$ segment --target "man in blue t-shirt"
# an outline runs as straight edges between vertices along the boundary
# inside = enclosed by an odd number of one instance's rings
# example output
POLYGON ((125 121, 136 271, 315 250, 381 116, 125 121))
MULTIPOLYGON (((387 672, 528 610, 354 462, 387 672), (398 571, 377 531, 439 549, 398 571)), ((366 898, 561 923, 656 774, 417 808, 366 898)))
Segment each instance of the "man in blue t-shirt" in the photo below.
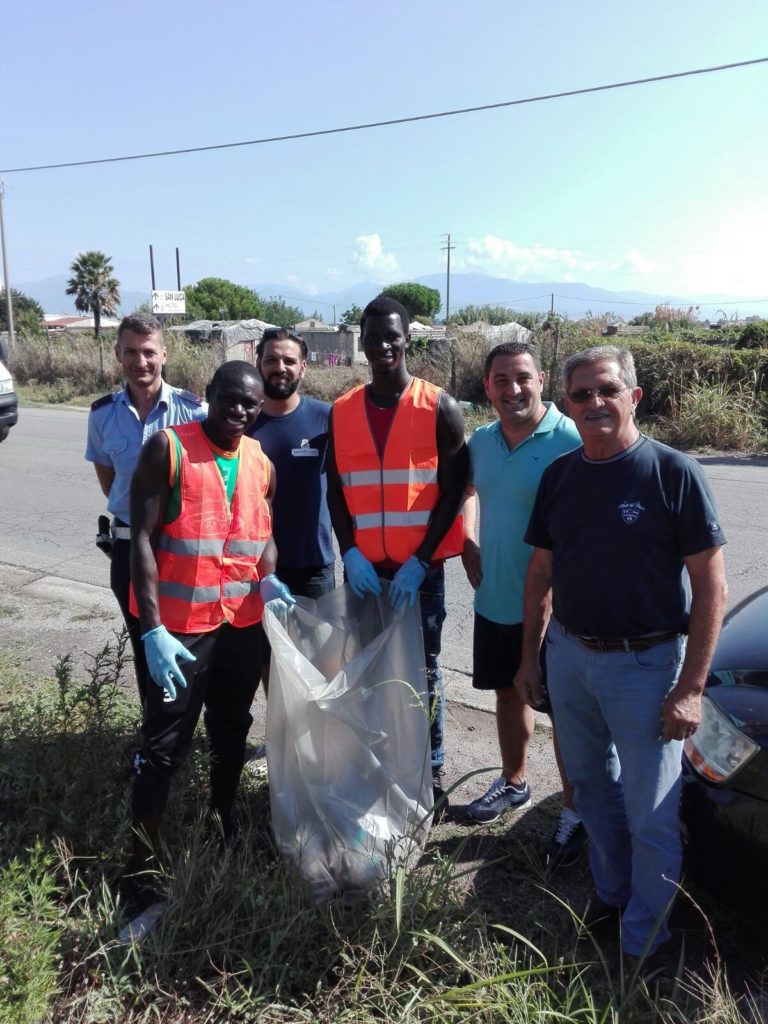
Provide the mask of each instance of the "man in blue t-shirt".
MULTIPOLYGON (((521 653, 524 579, 532 548, 523 539, 542 473, 552 461, 582 444, 575 424, 552 403, 542 401, 544 378, 537 351, 525 342, 508 342, 495 346, 486 357, 483 386, 499 419, 477 429, 468 442, 470 457, 470 485, 464 508, 465 539, 462 560, 469 580, 474 589, 473 688, 495 691, 497 728, 502 772, 485 793, 466 807, 466 818, 481 823, 495 821, 504 811, 520 809, 530 803, 531 791, 526 779, 527 750, 534 728, 534 712, 519 696, 513 684, 521 653), (477 502, 480 507, 479 546, 475 539, 477 502)), ((561 764, 556 736, 552 734, 563 786, 563 802, 554 833, 543 854, 547 868, 574 864, 585 842, 584 828, 574 806, 572 789, 561 764)))
MULTIPOLYGON (((257 364, 264 386, 264 404, 248 435, 257 439, 275 467, 277 485, 273 503, 273 535, 278 551, 277 572, 294 595, 317 598, 335 587, 332 531, 327 503, 326 451, 330 404, 300 394, 300 385, 306 370, 308 347, 299 333, 283 328, 266 328, 257 347, 257 364)), ((267 660, 270 651, 265 643, 267 660)))
POLYGON ((584 447, 558 459, 544 472, 525 538, 534 548, 526 577, 522 661, 514 683, 522 698, 535 704, 540 696, 539 642, 551 595, 552 613, 546 637, 547 684, 557 723, 562 755, 590 841, 590 864, 597 894, 583 917, 590 930, 620 922, 622 947, 631 958, 650 955, 669 938, 668 916, 680 874, 682 852, 678 816, 683 741, 696 731, 701 718, 701 699, 727 596, 722 546, 725 542, 708 483, 695 461, 640 434, 634 414, 641 395, 630 351, 607 345, 570 356, 562 369, 567 409, 577 426, 584 447))

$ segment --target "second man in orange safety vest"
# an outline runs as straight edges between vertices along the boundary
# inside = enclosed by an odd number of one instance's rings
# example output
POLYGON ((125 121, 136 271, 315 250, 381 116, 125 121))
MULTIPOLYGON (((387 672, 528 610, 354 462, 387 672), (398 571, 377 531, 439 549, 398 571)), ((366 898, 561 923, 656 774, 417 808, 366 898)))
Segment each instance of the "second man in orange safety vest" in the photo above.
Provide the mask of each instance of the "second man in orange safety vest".
POLYGON ((361 342, 371 369, 371 382, 343 394, 333 405, 329 435, 328 496, 331 518, 343 559, 346 578, 356 595, 381 593, 380 577, 391 580, 389 595, 395 609, 420 601, 428 687, 432 707, 431 754, 434 791, 439 813, 446 807, 442 781, 444 758, 444 693, 438 657, 445 611, 444 559, 462 553, 463 533, 459 512, 469 469, 462 414, 456 402, 442 389, 408 373, 405 354, 410 340, 408 311, 398 302, 382 295, 368 304, 361 318, 361 342))

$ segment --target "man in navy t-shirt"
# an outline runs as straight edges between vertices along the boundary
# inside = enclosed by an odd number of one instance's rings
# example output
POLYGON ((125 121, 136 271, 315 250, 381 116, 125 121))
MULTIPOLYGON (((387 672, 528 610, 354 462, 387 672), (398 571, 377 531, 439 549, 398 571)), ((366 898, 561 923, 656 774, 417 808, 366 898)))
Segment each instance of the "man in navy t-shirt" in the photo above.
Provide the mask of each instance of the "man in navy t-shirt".
POLYGON ((606 345, 570 356, 563 369, 566 408, 582 437, 583 447, 554 460, 542 477, 525 539, 534 549, 527 573, 524 598, 523 653, 515 684, 522 698, 534 703, 540 698, 539 642, 551 602, 552 614, 546 636, 547 681, 564 761, 590 841, 590 862, 597 895, 583 917, 589 928, 620 922, 623 952, 635 957, 651 954, 670 937, 667 919, 680 874, 682 852, 678 816, 683 741, 697 729, 701 715, 701 699, 727 596, 722 546, 725 542, 707 480, 695 461, 639 433, 634 414, 641 395, 630 351, 606 345))
POLYGON ((334 588, 334 554, 330 518, 326 498, 326 463, 327 433, 330 404, 300 394, 300 384, 306 370, 307 346, 299 333, 283 328, 266 328, 257 348, 257 365, 263 381, 265 397, 262 409, 249 433, 258 440, 275 467, 277 484, 273 507, 273 534, 278 551, 278 572, 282 572, 287 585, 294 594, 315 598, 334 588))

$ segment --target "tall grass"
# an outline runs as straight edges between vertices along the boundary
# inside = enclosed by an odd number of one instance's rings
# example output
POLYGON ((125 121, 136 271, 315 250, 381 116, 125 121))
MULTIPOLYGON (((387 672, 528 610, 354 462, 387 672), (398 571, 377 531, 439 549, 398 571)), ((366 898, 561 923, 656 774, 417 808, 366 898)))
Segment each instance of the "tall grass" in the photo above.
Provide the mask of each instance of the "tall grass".
POLYGON ((624 971, 617 955, 574 945, 573 930, 561 900, 550 895, 531 855, 498 833, 498 847, 488 833, 440 827, 416 871, 394 873, 388 896, 350 905, 337 900, 317 906, 276 855, 269 830, 268 791, 264 782, 246 774, 239 803, 243 841, 235 848, 221 849, 203 830, 208 765, 200 742, 173 787, 157 881, 167 895, 167 909, 155 931, 138 947, 116 942, 124 911, 111 890, 128 846, 129 758, 136 741, 137 707, 118 684, 125 640, 96 654, 84 681, 74 678, 70 662, 61 660, 51 681, 36 680, 0 654, 0 672, 5 681, 0 713, 0 1020, 12 1022, 163 1022, 167 1024, 235 1021, 435 1024, 454 1021, 667 1022, 749 1021, 719 975, 691 975, 687 989, 673 983, 659 990, 624 971), (482 862, 485 889, 475 876, 478 849, 490 843, 503 859, 482 862))
POLYGON ((765 452, 768 448, 768 434, 765 423, 765 404, 751 383, 708 382, 695 380, 672 389, 672 416, 657 419, 651 429, 654 436, 675 447, 711 447, 718 450, 734 450, 748 452, 765 452))

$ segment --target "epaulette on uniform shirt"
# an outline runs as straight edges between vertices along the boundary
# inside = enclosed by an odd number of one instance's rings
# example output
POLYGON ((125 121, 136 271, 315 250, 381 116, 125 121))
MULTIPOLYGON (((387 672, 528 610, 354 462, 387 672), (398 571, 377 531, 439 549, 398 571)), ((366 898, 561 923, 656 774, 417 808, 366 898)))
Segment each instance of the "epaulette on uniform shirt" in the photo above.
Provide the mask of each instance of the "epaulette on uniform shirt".
POLYGON ((93 402, 90 407, 91 411, 97 410, 98 409, 109 404, 113 401, 113 393, 109 393, 101 397, 100 397, 93 402))
POLYGON ((192 404, 199 406, 202 406, 203 402, 203 398, 196 394, 186 390, 183 390, 178 393, 180 397, 184 398, 192 404))

